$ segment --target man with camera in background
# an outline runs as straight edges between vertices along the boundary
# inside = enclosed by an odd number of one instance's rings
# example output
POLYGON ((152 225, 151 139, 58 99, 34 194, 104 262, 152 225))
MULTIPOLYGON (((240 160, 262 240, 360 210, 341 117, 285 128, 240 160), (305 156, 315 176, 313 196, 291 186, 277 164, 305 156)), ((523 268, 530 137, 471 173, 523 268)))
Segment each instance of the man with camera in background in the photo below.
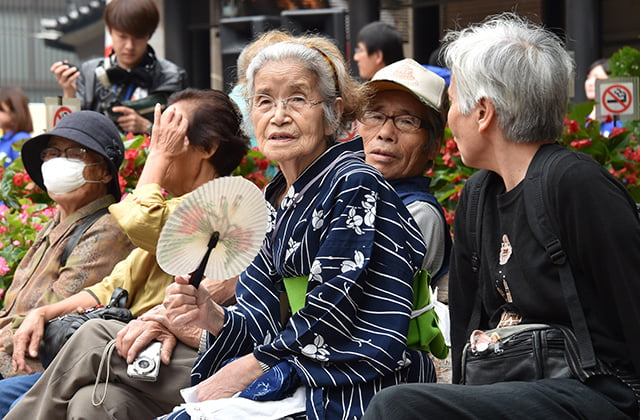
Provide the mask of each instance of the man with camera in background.
POLYGON ((150 133, 153 114, 153 106, 158 102, 164 104, 171 93, 184 89, 187 85, 187 76, 185 71, 170 61, 157 58, 154 51, 148 42, 157 27, 159 20, 159 11, 154 0, 112 0, 105 6, 104 21, 113 43, 113 48, 108 57, 89 60, 79 67, 67 62, 57 62, 52 65, 51 70, 63 90, 63 97, 76 97, 80 99, 82 109, 94 110, 106 114, 125 132, 142 133, 150 133))

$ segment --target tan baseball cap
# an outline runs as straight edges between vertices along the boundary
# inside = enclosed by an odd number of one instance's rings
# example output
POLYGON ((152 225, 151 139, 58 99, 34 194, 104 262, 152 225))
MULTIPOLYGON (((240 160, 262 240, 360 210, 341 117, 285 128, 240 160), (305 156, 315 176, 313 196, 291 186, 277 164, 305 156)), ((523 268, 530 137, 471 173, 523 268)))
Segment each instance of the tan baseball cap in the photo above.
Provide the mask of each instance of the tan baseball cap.
POLYGON ((412 94, 419 100, 427 106, 439 112, 441 111, 443 93, 446 87, 446 82, 442 77, 425 68, 413 59, 405 58, 405 59, 395 62, 379 70, 368 83, 375 91, 394 90, 401 90, 412 94))

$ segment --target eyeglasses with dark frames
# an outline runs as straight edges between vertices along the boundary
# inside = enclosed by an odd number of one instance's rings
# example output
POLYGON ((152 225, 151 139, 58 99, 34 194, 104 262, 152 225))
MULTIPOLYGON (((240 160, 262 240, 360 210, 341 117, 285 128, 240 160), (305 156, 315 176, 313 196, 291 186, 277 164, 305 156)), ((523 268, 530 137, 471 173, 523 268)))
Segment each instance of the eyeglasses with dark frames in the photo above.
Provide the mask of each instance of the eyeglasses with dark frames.
POLYGON ((415 133, 421 129, 424 121, 420 118, 409 114, 392 116, 376 111, 366 111, 359 121, 363 124, 372 127, 380 127, 384 125, 388 119, 392 120, 394 125, 399 131, 407 133, 415 133))

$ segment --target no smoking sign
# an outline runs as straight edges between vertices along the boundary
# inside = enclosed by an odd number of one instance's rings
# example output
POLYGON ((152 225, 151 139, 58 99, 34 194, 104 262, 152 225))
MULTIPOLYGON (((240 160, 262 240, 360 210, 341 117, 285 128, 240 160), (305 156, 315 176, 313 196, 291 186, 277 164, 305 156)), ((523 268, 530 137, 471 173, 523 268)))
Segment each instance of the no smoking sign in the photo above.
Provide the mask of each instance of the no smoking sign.
POLYGON ((637 78, 626 77, 620 78, 600 79, 596 81, 596 100, 598 103, 596 106, 596 117, 600 119, 604 118, 608 115, 615 116, 624 117, 624 119, 638 119, 638 82, 637 78))
POLYGON ((70 108, 66 106, 63 106, 57 109, 54 115, 53 122, 54 127, 64 116, 65 116, 73 112, 70 108))

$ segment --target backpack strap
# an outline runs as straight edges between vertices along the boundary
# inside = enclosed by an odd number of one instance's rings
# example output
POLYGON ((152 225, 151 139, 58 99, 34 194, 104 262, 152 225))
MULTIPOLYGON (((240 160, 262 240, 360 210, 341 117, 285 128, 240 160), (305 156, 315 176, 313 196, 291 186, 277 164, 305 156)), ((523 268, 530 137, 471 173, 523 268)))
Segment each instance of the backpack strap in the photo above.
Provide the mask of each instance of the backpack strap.
MULTIPOLYGON (((469 196, 467 203, 468 208, 466 224, 471 246, 471 267, 478 280, 481 263, 480 259, 482 224, 484 205, 486 190, 493 173, 487 170, 479 170, 468 180, 465 186, 465 191, 469 196)), ((474 304, 468 327, 470 331, 479 327, 481 319, 481 296, 479 287, 475 295, 474 304)))
POLYGON ((482 226, 482 220, 486 190, 490 178, 491 172, 487 170, 480 170, 472 177, 467 182, 467 189, 469 196, 467 204, 469 208, 467 215, 467 223, 468 233, 472 247, 471 258, 472 272, 478 273, 480 266, 480 245, 482 226))
POLYGON ((76 226, 71 237, 66 244, 60 260, 61 262, 61 267, 65 266, 68 258, 73 250, 77 244, 80 238, 99 218, 108 213, 108 209, 105 207, 98 210, 92 214, 84 218, 80 224, 76 226))
POLYGON ((573 330, 576 336, 582 367, 586 369, 596 367, 596 359, 591 338, 580 302, 571 268, 558 236, 554 232, 545 201, 549 196, 548 186, 551 181, 549 175, 550 168, 560 159, 567 156, 566 149, 556 145, 548 145, 540 148, 527 171, 525 188, 523 190, 527 218, 529 226, 537 240, 543 245, 550 260, 558 268, 562 290, 567 304, 573 330))

